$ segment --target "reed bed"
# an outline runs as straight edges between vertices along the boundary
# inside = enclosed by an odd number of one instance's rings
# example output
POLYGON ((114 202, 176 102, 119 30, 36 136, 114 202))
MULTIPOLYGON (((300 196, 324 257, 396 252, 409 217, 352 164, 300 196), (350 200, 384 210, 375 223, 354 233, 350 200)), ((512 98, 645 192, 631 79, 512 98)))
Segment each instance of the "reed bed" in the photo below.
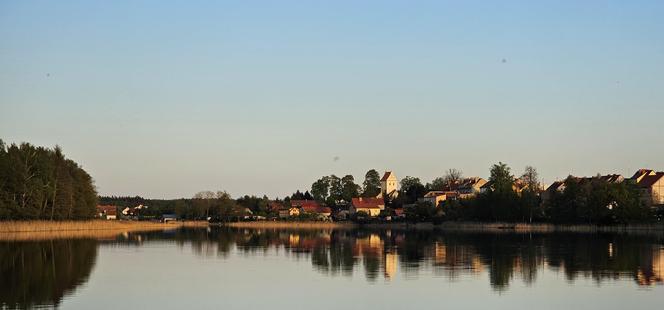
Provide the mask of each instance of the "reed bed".
POLYGON ((16 221, 0 222, 0 240, 36 240, 70 238, 93 238, 100 239, 111 238, 123 232, 134 232, 173 229, 183 227, 207 227, 208 223, 204 221, 174 222, 165 223, 137 221, 117 221, 94 220, 90 221, 16 221))

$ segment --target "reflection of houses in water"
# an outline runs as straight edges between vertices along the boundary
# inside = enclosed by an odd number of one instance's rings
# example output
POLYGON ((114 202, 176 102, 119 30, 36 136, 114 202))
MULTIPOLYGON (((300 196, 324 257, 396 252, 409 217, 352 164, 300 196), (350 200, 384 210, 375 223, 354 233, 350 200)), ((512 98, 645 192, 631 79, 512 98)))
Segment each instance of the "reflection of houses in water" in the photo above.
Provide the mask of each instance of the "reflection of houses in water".
POLYGON ((380 236, 376 234, 371 234, 365 237, 356 239, 353 248, 353 257, 364 257, 368 256, 376 258, 382 256, 383 252, 384 243, 380 236))
POLYGON ((433 250, 433 265, 436 267, 444 267, 447 271, 448 275, 452 277, 456 276, 457 271, 476 273, 481 273, 484 269, 483 265, 478 255, 471 247, 463 246, 448 246, 441 242, 435 242, 433 250))
POLYGON ((384 275, 386 279, 391 279, 396 275, 398 260, 398 255, 395 253, 389 252, 385 254, 384 271, 384 275))
POLYGON ((636 275, 636 280, 638 284, 643 286, 658 285, 662 285, 664 281, 664 249, 660 246, 654 247, 650 256, 646 254, 644 261, 638 271, 636 275))
POLYGON ((653 260, 653 273, 658 283, 662 283, 664 280, 664 248, 660 248, 655 252, 653 260))

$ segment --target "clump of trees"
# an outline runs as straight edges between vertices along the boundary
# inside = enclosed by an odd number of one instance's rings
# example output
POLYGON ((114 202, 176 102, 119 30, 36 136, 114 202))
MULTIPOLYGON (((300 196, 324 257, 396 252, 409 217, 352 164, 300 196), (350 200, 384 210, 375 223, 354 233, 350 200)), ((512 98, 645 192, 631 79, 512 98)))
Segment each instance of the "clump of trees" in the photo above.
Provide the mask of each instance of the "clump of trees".
POLYGON ((621 224, 640 222, 648 222, 655 219, 653 210, 641 201, 639 190, 632 182, 626 181, 618 183, 610 183, 597 177, 589 180, 580 181, 576 178, 570 176, 565 181, 565 189, 561 192, 554 192, 545 205, 545 210, 550 221, 558 223, 577 223, 600 224, 614 223, 621 224))
POLYGON ((528 165, 519 179, 522 189, 517 191, 515 187, 516 178, 506 164, 498 163, 491 167, 490 186, 487 191, 469 199, 446 201, 441 206, 445 220, 527 222, 545 222, 575 224, 620 224, 649 222, 655 220, 654 211, 641 201, 638 188, 631 182, 611 183, 599 177, 585 178, 568 177, 565 181, 565 190, 550 192, 551 197, 543 202, 541 198, 542 193, 536 169, 528 165))
POLYGON ((34 146, 28 143, 7 145, 0 139, 0 220, 79 220, 93 218, 96 212, 97 194, 91 176, 76 163, 69 159, 65 158, 61 148, 57 146, 52 149, 34 146))
MULTIPOLYGON (((311 198, 332 207, 349 202, 354 197, 359 197, 361 189, 359 185, 355 184, 354 176, 350 175, 345 175, 344 177, 340 178, 333 174, 329 176, 323 176, 312 184, 311 189, 311 198)), ((298 199, 297 191, 290 199, 298 199)), ((380 185, 378 182, 378 192, 380 192, 380 185)))

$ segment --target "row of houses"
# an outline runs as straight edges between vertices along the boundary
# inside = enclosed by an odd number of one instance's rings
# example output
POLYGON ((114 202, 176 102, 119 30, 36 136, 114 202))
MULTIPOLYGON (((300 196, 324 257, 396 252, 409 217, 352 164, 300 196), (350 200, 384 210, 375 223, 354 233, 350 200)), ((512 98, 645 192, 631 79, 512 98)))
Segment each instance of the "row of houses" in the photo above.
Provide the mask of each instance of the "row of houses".
MULTIPOLYGON (((595 180, 599 180, 614 184, 625 182, 631 182, 636 185, 639 190, 642 202, 648 205, 653 206, 664 205, 664 172, 659 172, 649 169, 640 169, 636 171, 632 177, 627 179, 618 174, 612 174, 593 177, 570 177, 568 179, 582 185, 595 180)), ((541 195, 543 201, 547 201, 557 192, 563 192, 566 187, 566 181, 554 181, 541 195)))

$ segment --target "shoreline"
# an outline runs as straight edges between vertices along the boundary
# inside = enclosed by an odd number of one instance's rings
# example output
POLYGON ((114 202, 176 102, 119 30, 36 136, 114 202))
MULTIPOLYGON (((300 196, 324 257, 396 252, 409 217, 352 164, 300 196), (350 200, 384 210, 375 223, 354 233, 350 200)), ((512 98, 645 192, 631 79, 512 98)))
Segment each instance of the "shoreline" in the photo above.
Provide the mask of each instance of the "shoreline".
POLYGON ((536 223, 532 224, 524 223, 510 223, 500 222, 492 223, 470 222, 446 222, 435 225, 431 223, 378 223, 360 224, 349 222, 293 222, 279 221, 275 222, 263 221, 241 222, 224 223, 220 226, 253 229, 293 229, 297 230, 314 229, 354 229, 358 228, 408 230, 433 230, 453 232, 477 232, 500 233, 557 233, 561 232, 578 233, 623 233, 646 234, 664 234, 664 224, 646 224, 612 225, 560 224, 536 223))
POLYGON ((139 221, 90 220, 86 221, 10 221, 0 222, 0 241, 17 241, 42 240, 72 238, 82 238, 105 239, 112 238, 122 233, 135 232, 141 232, 176 229, 183 227, 209 227, 208 223, 204 221, 192 221, 163 223, 157 222, 139 221))

